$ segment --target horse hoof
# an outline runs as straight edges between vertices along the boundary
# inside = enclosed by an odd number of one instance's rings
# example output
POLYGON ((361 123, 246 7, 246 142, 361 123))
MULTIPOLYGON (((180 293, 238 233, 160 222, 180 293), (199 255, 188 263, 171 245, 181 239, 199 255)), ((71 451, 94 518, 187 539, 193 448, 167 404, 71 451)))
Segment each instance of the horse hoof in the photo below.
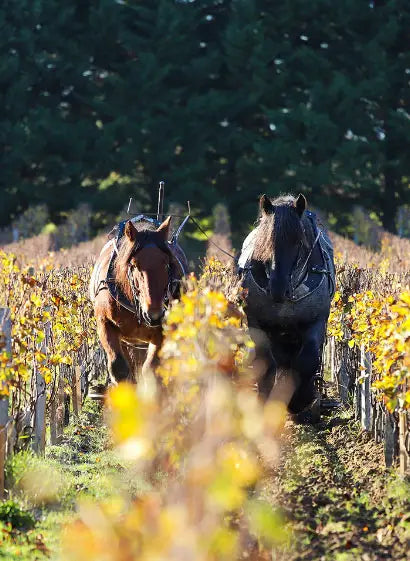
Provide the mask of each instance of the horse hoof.
POLYGON ((94 401, 104 401, 105 397, 106 389, 107 389, 106 384, 96 384, 90 387, 87 397, 90 399, 94 401))
POLYGON ((310 406, 299 412, 291 415, 292 420, 297 424, 317 424, 320 420, 320 398, 316 398, 310 406))
POLYGON ((316 424, 320 422, 321 405, 320 401, 320 397, 317 397, 312 404, 310 408, 311 418, 311 422, 312 424, 316 424))

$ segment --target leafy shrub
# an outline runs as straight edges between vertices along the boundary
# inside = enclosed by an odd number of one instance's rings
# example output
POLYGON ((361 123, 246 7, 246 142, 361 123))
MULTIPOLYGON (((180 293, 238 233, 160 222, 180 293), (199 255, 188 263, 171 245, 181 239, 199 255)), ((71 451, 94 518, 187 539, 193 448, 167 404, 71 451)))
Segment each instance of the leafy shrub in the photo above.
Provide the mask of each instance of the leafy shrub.
POLYGON ((7 459, 6 466, 6 477, 9 487, 18 487, 24 476, 29 470, 34 468, 34 467, 38 461, 37 457, 33 453, 32 451, 22 451, 12 455, 7 459))
POLYGON ((45 226, 49 221, 49 213, 46 205, 39 205, 30 207, 24 212, 14 221, 13 226, 18 232, 19 238, 28 238, 40 234, 45 226))
POLYGON ((15 529, 22 530, 27 530, 33 528, 35 524, 35 520, 31 513, 27 512, 20 508, 18 504, 11 500, 7 500, 7 501, 0 503, 0 521, 4 523, 9 524, 15 529))
POLYGON ((174 303, 167 316, 164 344, 161 351, 161 365, 157 372, 164 384, 160 391, 149 375, 136 387, 123 382, 110 390, 108 398, 113 437, 119 453, 130 462, 132 478, 143 477, 146 484, 136 499, 126 495, 117 497, 116 503, 102 502, 85 505, 86 515, 80 520, 69 526, 64 534, 64 559, 80 561, 107 560, 116 561, 125 558, 178 560, 182 558, 207 561, 232 561, 259 553, 266 556, 273 545, 286 539, 281 517, 272 506, 261 499, 259 486, 267 465, 272 466, 276 462, 278 449, 276 437, 284 422, 285 406, 274 401, 263 408, 253 387, 253 377, 244 366, 247 348, 252 347, 251 341, 241 328, 241 315, 233 304, 240 293, 232 289, 234 278, 221 283, 231 300, 220 290, 215 290, 217 270, 224 271, 224 267, 213 262, 205 271, 204 276, 199 282, 193 277, 188 278, 186 291, 179 302, 174 303))

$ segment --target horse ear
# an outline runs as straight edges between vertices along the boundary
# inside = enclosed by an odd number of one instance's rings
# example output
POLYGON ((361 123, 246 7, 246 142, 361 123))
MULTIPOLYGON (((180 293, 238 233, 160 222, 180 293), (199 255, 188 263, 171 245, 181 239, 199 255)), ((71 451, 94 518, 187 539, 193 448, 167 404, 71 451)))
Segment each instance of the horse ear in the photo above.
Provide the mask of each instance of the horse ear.
POLYGON ((299 194, 295 202, 295 207, 299 216, 301 217, 304 211, 306 210, 307 206, 307 201, 304 195, 303 194, 299 194))
POLYGON ((260 210, 262 214, 273 214, 274 210, 274 206, 271 201, 269 197, 265 194, 263 194, 260 198, 259 202, 260 210))
POLYGON ((126 225, 125 226, 124 232, 129 241, 133 243, 135 242, 137 235, 137 231, 135 227, 131 221, 127 221, 126 225))
POLYGON ((158 228, 157 231, 162 233, 164 238, 167 239, 168 237, 170 224, 171 222, 172 216, 168 216, 162 223, 158 228))

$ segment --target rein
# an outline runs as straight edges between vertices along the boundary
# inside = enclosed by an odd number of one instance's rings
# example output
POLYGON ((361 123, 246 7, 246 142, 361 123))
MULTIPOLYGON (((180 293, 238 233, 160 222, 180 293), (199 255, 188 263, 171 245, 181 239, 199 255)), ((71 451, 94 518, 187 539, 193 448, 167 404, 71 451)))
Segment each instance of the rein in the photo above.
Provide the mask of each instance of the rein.
POLYGON ((191 220, 199 231, 205 236, 207 241, 211 244, 215 246, 217 249, 231 258, 235 261, 236 257, 230 253, 223 249, 210 239, 209 237, 196 220, 190 215, 186 218, 190 218, 191 220))
MULTIPOLYGON (((295 287, 292 286, 293 276, 294 271, 292 271, 290 277, 291 285, 291 289, 292 293, 293 293, 298 284, 303 276, 313 252, 322 234, 321 230, 319 228, 314 241, 304 262, 302 266, 299 270, 297 281, 295 283, 295 287)), ((316 273, 322 272, 324 273, 328 271, 317 270, 312 267, 310 272, 318 272, 316 273)), ((295 270, 298 271, 298 262, 297 260, 295 270)), ((292 300, 294 299, 292 294, 292 300)), ((300 242, 302 245, 304 243, 300 242)))
MULTIPOLYGON (((190 213, 190 205, 188 200, 189 215, 185 216, 183 221, 180 225, 176 232, 172 235, 171 243, 176 243, 180 234, 185 226, 188 220, 191 220, 195 226, 205 237, 208 242, 214 246, 220 251, 235 261, 236 261, 236 257, 222 248, 217 244, 211 240, 207 234, 197 221, 190 213)), ((142 219, 146 220, 157 225, 160 223, 154 218, 149 218, 149 215, 141 215, 143 214, 137 216, 132 219, 134 221, 138 221, 142 219)), ((182 270, 184 270, 178 258, 177 259, 181 266, 182 270)), ((156 214, 151 216, 157 216, 156 214)), ((172 215, 175 216, 179 215, 172 215)))

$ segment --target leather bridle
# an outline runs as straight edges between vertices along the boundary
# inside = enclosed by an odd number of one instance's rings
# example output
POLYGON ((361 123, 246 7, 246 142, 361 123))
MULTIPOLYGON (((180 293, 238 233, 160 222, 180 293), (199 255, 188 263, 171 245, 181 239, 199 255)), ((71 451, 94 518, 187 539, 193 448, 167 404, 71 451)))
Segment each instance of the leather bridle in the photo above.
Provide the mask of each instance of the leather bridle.
MULTIPOLYGON (((140 293, 134 279, 133 270, 138 267, 132 264, 131 260, 143 249, 156 247, 168 256, 170 260, 167 266, 168 272, 168 282, 163 301, 167 307, 175 292, 175 283, 181 282, 174 273, 174 269, 172 262, 175 257, 169 247, 167 242, 160 240, 154 240, 151 231, 147 231, 140 241, 138 240, 131 252, 127 264, 128 269, 127 274, 128 280, 130 284, 134 307, 139 323, 144 323, 149 327, 160 327, 160 324, 154 325, 146 312, 142 308, 139 297, 140 293)), ((183 273, 185 272, 179 260, 177 259, 183 273)))

